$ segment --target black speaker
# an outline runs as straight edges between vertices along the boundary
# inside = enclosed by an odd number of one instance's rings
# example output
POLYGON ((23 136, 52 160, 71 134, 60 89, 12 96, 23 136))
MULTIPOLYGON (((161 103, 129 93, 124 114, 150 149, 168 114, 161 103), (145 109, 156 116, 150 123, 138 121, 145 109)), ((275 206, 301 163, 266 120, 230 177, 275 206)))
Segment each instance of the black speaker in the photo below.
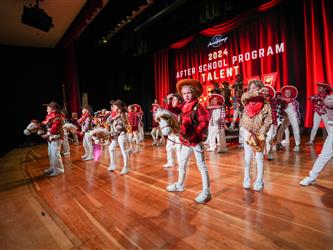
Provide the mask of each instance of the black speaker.
POLYGON ((30 7, 24 6, 21 22, 24 24, 31 26, 44 31, 47 32, 49 31, 51 27, 53 27, 52 21, 52 17, 48 16, 42 8, 41 10, 38 6, 30 7))

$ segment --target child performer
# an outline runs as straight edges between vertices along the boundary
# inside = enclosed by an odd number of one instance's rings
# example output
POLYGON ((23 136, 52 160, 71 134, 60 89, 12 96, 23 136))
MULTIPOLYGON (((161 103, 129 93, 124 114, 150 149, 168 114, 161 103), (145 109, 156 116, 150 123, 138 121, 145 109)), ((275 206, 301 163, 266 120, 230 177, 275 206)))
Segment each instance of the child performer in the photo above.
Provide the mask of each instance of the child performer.
POLYGON ((243 127, 245 143, 244 142, 245 160, 244 177, 243 186, 246 190, 250 188, 250 166, 254 148, 254 153, 257 165, 257 177, 253 188, 256 192, 262 190, 264 186, 263 174, 264 170, 263 152, 265 143, 266 135, 272 123, 272 117, 270 104, 265 100, 261 92, 263 87, 262 81, 258 80, 253 80, 249 82, 248 91, 242 95, 242 102, 244 106, 244 113, 240 122, 240 126, 243 127))
POLYGON ((320 173, 324 168, 327 163, 333 156, 333 146, 332 148, 333 142, 333 95, 329 95, 324 99, 324 103, 326 110, 327 108, 328 126, 328 134, 325 141, 320 154, 313 166, 313 167, 309 173, 309 176, 306 176, 303 180, 298 183, 303 186, 307 186, 315 183, 317 178, 320 173))
POLYGON ((295 152, 299 152, 300 150, 300 132, 299 125, 300 121, 299 104, 297 100, 296 99, 298 95, 298 91, 296 87, 289 85, 285 86, 284 85, 281 89, 282 101, 286 104, 284 120, 277 133, 276 144, 280 144, 283 134, 288 126, 291 124, 295 141, 295 146, 293 151, 295 152))
POLYGON ((210 188, 210 182, 207 167, 204 160, 204 149, 202 144, 205 140, 205 133, 207 132, 209 117, 207 110, 200 104, 198 98, 202 94, 203 90, 201 83, 199 81, 192 79, 184 79, 177 82, 176 86, 178 94, 181 94, 185 102, 182 108, 182 122, 180 128, 180 140, 182 144, 180 152, 178 181, 175 183, 167 186, 167 190, 171 192, 180 192, 184 191, 184 186, 186 171, 186 166, 192 152, 193 152, 202 178, 202 192, 194 199, 198 203, 204 203, 211 199, 210 188))
POLYGON ((309 99, 314 105, 313 128, 312 126, 309 143, 308 141, 307 145, 312 145, 314 141, 317 131, 320 125, 321 120, 323 120, 325 127, 328 132, 328 129, 329 131, 327 114, 325 105, 323 104, 324 98, 332 92, 332 88, 329 84, 325 83, 317 83, 319 93, 310 97, 309 99))
POLYGON ((153 139, 153 141, 152 145, 155 146, 153 145, 157 146, 158 144, 157 139, 158 141, 159 131, 159 124, 156 120, 155 118, 155 114, 157 110, 157 109, 161 108, 158 104, 154 103, 152 105, 152 111, 151 109, 152 115, 152 128, 151 135, 153 139))
POLYGON ((108 119, 108 123, 110 123, 110 133, 112 141, 109 146, 110 162, 108 169, 108 171, 113 171, 116 169, 115 156, 115 151, 118 144, 119 144, 120 148, 123 158, 123 168, 120 174, 123 175, 127 174, 129 172, 128 163, 128 154, 125 148, 125 140, 128 127, 129 127, 128 122, 126 115, 127 109, 125 104, 122 100, 118 100, 112 102, 112 115, 108 119))
POLYGON ((129 105, 128 108, 128 122, 130 127, 128 135, 128 139, 130 146, 129 151, 127 152, 131 152, 135 153, 138 151, 139 145, 138 126, 139 122, 138 113, 134 111, 134 107, 133 105, 129 105), (135 146, 133 150, 132 143, 133 145, 132 139, 133 135, 135 140, 135 146))
POLYGON ((92 107, 89 105, 84 105, 82 108, 82 116, 78 121, 79 124, 81 124, 81 131, 84 135, 83 140, 83 144, 85 152, 85 153, 81 158, 86 161, 92 160, 94 159, 93 150, 92 138, 90 134, 90 131, 92 127, 92 107))
POLYGON ((47 127, 47 133, 42 135, 42 138, 47 139, 48 143, 49 167, 48 169, 44 170, 44 173, 50 176, 56 176, 64 173, 64 168, 60 153, 61 145, 61 141, 63 137, 63 129, 62 127, 64 122, 62 116, 60 112, 60 105, 55 102, 51 102, 44 105, 47 106, 47 115, 45 119, 42 123, 47 127))
POLYGON ((139 142, 142 142, 144 139, 144 131, 143 116, 144 114, 140 105, 138 104, 133 104, 134 110, 137 114, 139 121, 138 126, 138 130, 139 142))
POLYGON ((226 127, 225 120, 225 110, 223 106, 224 104, 224 98, 222 95, 218 94, 211 94, 209 98, 210 103, 211 105, 206 107, 211 113, 208 130, 208 139, 209 147, 206 151, 215 151, 216 147, 216 139, 218 135, 218 138, 219 144, 218 153, 222 153, 227 151, 225 132, 226 127))

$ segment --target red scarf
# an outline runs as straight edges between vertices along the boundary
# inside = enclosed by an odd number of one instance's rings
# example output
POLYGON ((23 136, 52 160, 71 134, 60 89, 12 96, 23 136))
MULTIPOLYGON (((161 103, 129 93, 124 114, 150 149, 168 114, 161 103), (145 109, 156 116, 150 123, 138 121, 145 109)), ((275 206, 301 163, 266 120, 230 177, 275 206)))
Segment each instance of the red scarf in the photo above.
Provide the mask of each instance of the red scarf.
POLYGON ((198 101, 197 98, 196 100, 192 100, 194 101, 184 103, 183 107, 182 108, 182 113, 186 113, 190 111, 192 111, 193 107, 195 106, 198 101))
POLYGON ((245 111, 247 115, 251 118, 255 116, 260 113, 260 112, 262 109, 264 105, 264 102, 262 101, 259 101, 255 102, 250 102, 246 105, 245 106, 245 111))

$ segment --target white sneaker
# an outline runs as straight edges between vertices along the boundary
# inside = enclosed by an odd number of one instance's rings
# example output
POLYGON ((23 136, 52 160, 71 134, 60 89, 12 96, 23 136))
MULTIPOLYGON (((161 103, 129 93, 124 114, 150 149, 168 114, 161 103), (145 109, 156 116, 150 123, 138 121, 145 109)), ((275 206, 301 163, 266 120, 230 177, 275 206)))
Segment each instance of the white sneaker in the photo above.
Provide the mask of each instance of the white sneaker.
POLYGON ((51 177, 59 175, 64 173, 64 171, 62 170, 55 170, 49 174, 50 177, 51 175, 51 177))
POLYGON ((290 141, 285 139, 281 141, 281 144, 290 144, 290 141))
POLYGON ((175 166, 176 165, 169 163, 167 163, 163 165, 163 168, 170 168, 175 166))
POLYGON ((246 189, 250 189, 250 178, 244 178, 243 183, 243 188, 246 189))
POLYGON ((210 200, 211 200, 211 195, 209 191, 208 192, 206 191, 202 191, 195 199, 196 202, 199 203, 204 203, 210 200))
POLYGON ((89 156, 85 158, 82 160, 87 161, 94 160, 94 157, 93 156, 89 156))
POLYGON ((296 145, 293 150, 295 152, 300 152, 300 146, 298 145, 296 145))
POLYGON ((114 165, 109 165, 108 170, 109 171, 114 171, 116 168, 116 166, 114 165))
POLYGON ((173 183, 175 184, 172 184, 168 186, 167 187, 166 189, 170 192, 183 192, 184 190, 184 189, 181 185, 180 187, 177 183, 173 183))
POLYGON ((304 179, 299 182, 300 185, 305 186, 306 186, 310 185, 315 184, 316 180, 315 178, 308 176, 307 175, 304 179))
POLYGON ((129 171, 128 167, 123 167, 122 171, 121 171, 120 175, 124 175, 128 173, 129 171))
POLYGON ((44 172, 44 174, 48 174, 47 175, 53 172, 54 168, 53 170, 53 167, 50 167, 42 172, 44 172))
POLYGON ((256 181, 254 184, 253 189, 256 191, 261 191, 264 187, 264 183, 261 179, 260 181, 256 181))

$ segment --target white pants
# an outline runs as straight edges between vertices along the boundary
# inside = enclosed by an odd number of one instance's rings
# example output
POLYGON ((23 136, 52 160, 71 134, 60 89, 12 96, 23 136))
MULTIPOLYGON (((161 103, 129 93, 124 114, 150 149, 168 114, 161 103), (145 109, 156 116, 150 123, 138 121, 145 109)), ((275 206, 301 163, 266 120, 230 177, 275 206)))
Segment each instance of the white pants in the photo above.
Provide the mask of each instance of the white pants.
POLYGON ((207 192, 209 192, 210 184, 208 169, 205 163, 204 159, 204 155, 203 146, 199 144, 195 146, 187 146, 181 145, 180 150, 179 169, 179 173, 177 185, 183 187, 184 187, 185 178, 186 174, 186 169, 187 163, 192 152, 194 152, 194 155, 196 160, 197 166, 201 174, 202 182, 202 191, 207 192))
POLYGON ((180 144, 179 137, 173 134, 171 134, 170 136, 169 134, 166 145, 167 157, 167 164, 172 165, 174 165, 173 151, 176 150, 176 154, 177 162, 178 164, 180 157, 180 144))
POLYGON ((297 117, 297 113, 290 110, 286 109, 285 113, 286 112, 288 116, 290 124, 291 124, 295 141, 295 145, 300 145, 300 134, 299 125, 297 117))
POLYGON ((275 126, 272 124, 268 132, 267 133, 266 139, 265 141, 266 143, 265 148, 266 154, 270 154, 271 153, 272 145, 272 141, 275 136, 276 132, 275 126))
POLYGON ((63 153, 66 154, 70 153, 70 148, 68 138, 68 133, 66 132, 64 132, 63 141, 63 153))
POLYGON ((139 138, 138 131, 133 131, 132 133, 128 134, 128 140, 130 144, 130 149, 133 149, 132 144, 133 146, 132 137, 134 137, 135 143, 134 150, 133 150, 134 152, 138 151, 139 147, 139 138))
POLYGON ((154 127, 151 132, 151 136, 152 136, 154 142, 155 142, 156 144, 157 140, 159 133, 159 127, 154 127))
POLYGON ((333 125, 329 125, 328 132, 328 136, 327 136, 320 154, 318 158, 317 158, 311 171, 310 172, 310 177, 314 178, 314 179, 318 177, 319 173, 322 171, 325 166, 325 165, 333 156, 333 125))
POLYGON ((314 114, 313 121, 313 125, 310 136, 310 141, 313 142, 315 138, 317 132, 319 128, 321 120, 323 120, 323 121, 325 125, 326 130, 328 131, 328 118, 326 114, 322 115, 319 115, 316 111, 314 114))
POLYGON ((87 132, 85 132, 83 140, 83 146, 85 150, 85 154, 84 155, 88 157, 89 159, 89 157, 93 157, 93 149, 92 138, 88 130, 87 132))
MULTIPOLYGON (((255 154, 257 169, 257 177, 256 181, 262 181, 263 179, 263 172, 264 174, 263 164, 264 160, 263 162, 264 157, 263 156, 263 152, 254 152, 252 148, 246 143, 244 143, 245 159, 244 174, 244 178, 249 178, 250 180, 250 169, 251 161, 253 154, 255 154)), ((250 135, 249 131, 244 128, 243 127, 244 133, 244 138, 247 140, 250 136, 250 135)))
POLYGON ((232 126, 234 126, 239 115, 239 105, 237 105, 236 109, 234 109, 232 122, 231 125, 232 126))
POLYGON ((143 124, 141 125, 139 124, 138 128, 138 132, 139 140, 140 142, 144 140, 144 127, 143 129, 144 125, 143 124))
POLYGON ((246 130, 242 127, 239 127, 239 144, 244 144, 244 130, 246 130))
POLYGON ((227 147, 226 144, 225 130, 223 129, 219 129, 217 125, 209 125, 208 132, 208 143, 210 148, 215 148, 216 146, 216 139, 217 139, 219 143, 219 147, 218 150, 226 150, 227 147))
POLYGON ((54 140, 50 142, 48 142, 48 150, 49 162, 50 168, 54 169, 53 170, 53 171, 57 171, 64 172, 64 168, 62 160, 60 153, 61 147, 61 140, 54 140))
POLYGON ((118 144, 119 143, 120 148, 123 158, 123 163, 124 167, 128 167, 128 154, 125 148, 125 141, 126 135, 127 134, 123 133, 119 135, 118 138, 112 140, 109 146, 110 162, 110 166, 114 167, 116 166, 115 159, 115 151, 118 144))

